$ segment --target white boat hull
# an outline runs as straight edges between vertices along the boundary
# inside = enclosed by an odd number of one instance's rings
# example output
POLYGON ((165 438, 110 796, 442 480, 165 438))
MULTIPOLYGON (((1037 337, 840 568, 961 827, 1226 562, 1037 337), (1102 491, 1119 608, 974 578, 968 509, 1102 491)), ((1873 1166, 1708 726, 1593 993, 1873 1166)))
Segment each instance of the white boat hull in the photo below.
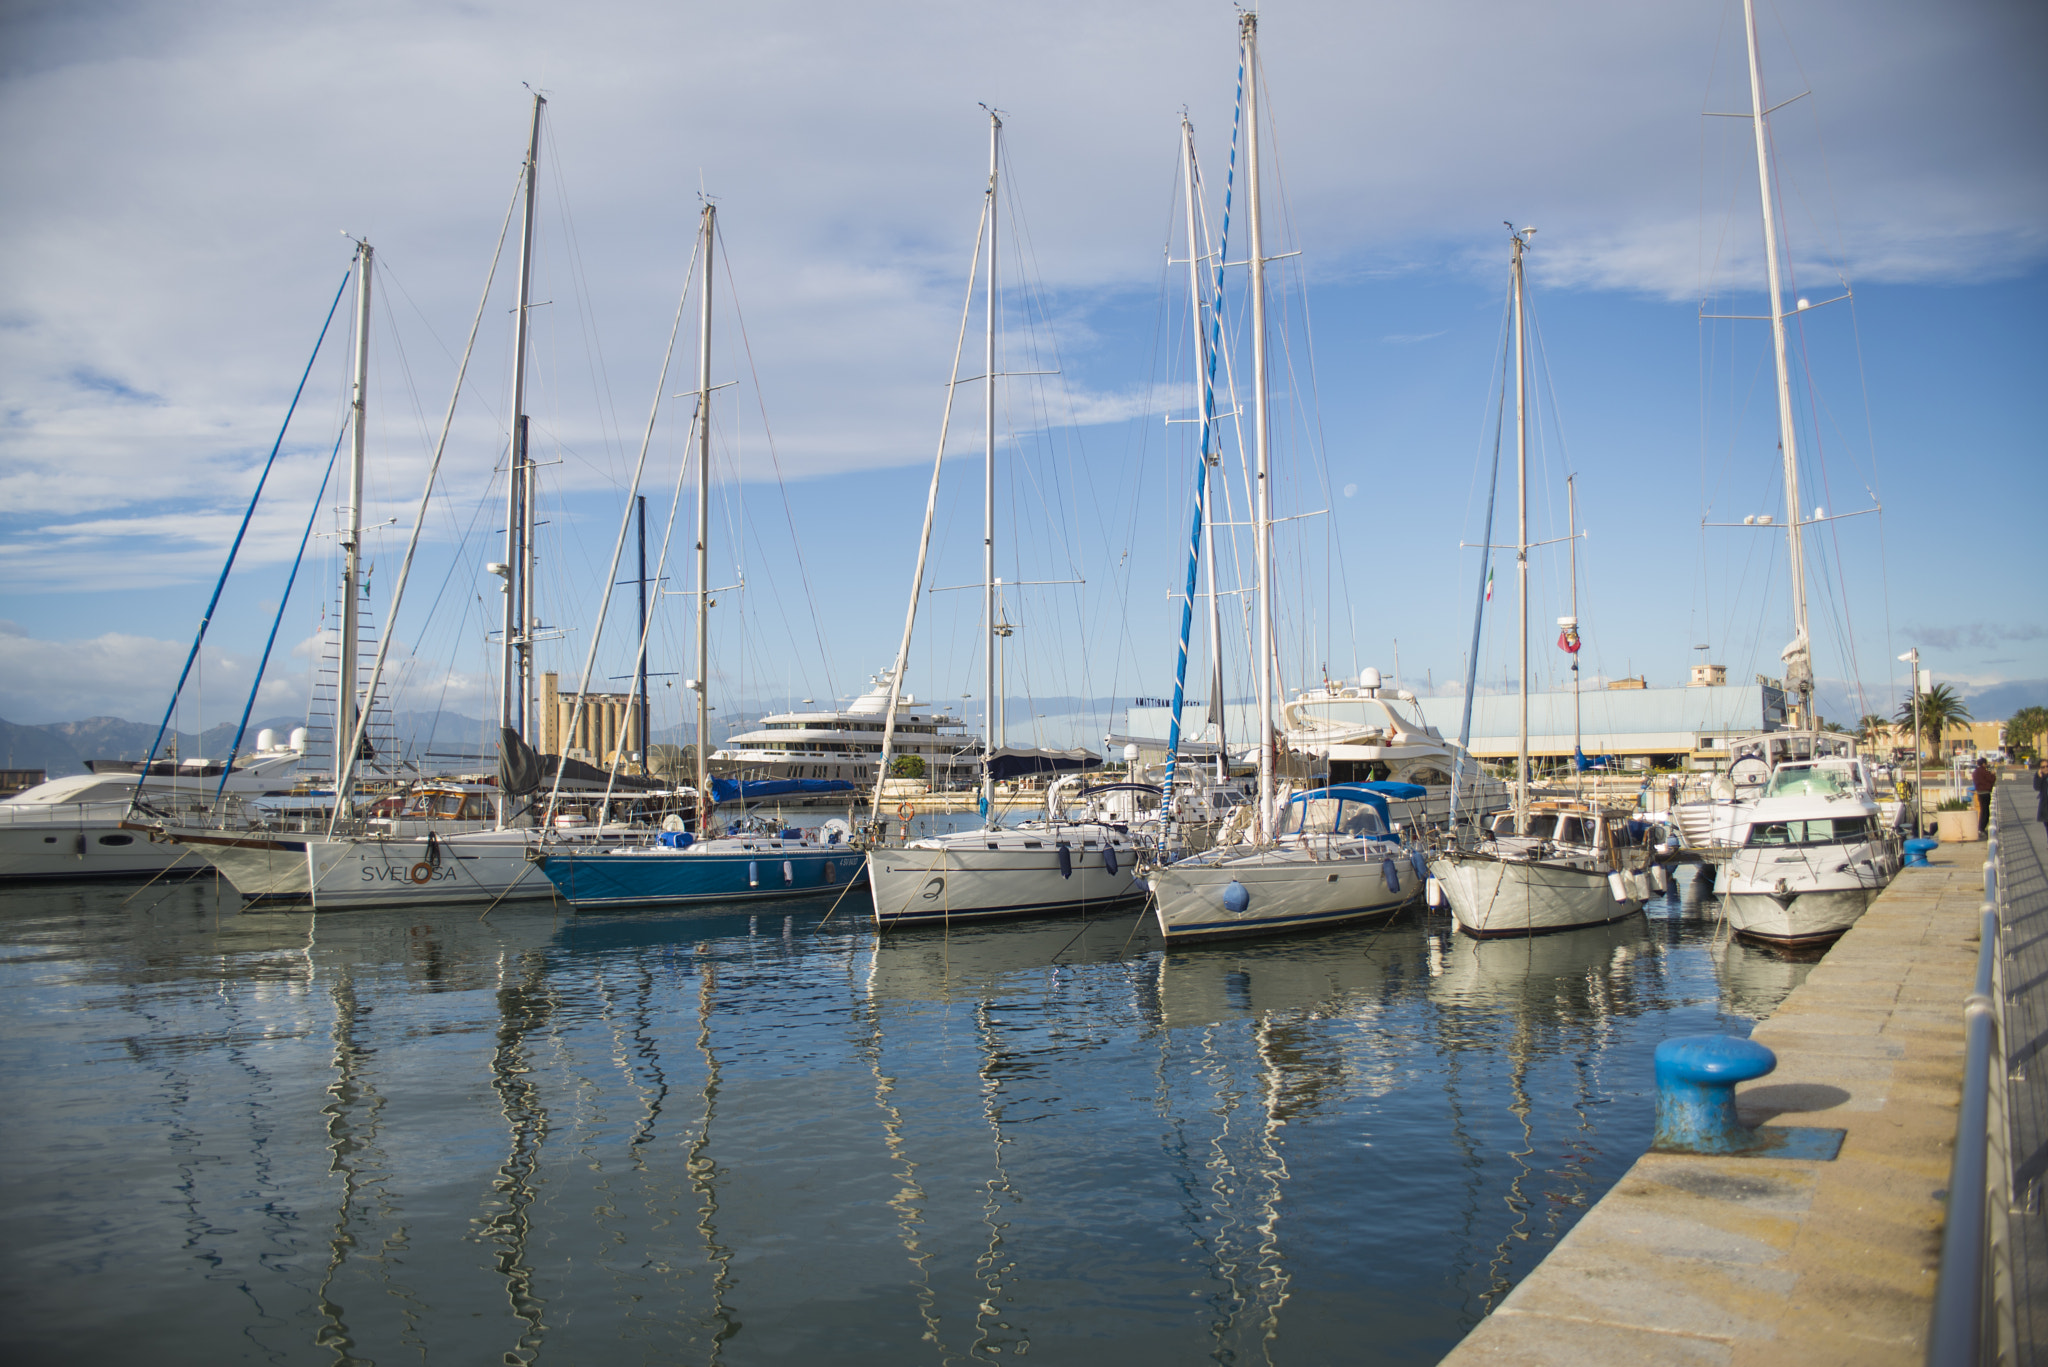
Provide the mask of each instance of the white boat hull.
POLYGON ((554 897, 554 888, 526 854, 535 832, 510 830, 475 833, 428 843, 427 838, 359 839, 180 832, 177 837, 219 870, 240 893, 254 902, 291 905, 323 911, 554 897))
POLYGON ((1738 850, 1728 866, 1723 896, 1724 911, 1735 934, 1780 944, 1815 943, 1836 938, 1852 926, 1898 871, 1898 861, 1888 842, 1862 841, 1844 845, 1764 846, 1738 850))
POLYGON ((1442 887, 1460 929, 1476 937, 1529 935, 1613 922, 1641 912, 1643 903, 1632 880, 1626 884, 1627 899, 1616 899, 1606 871, 1557 863, 1497 859, 1480 856, 1440 857, 1430 862, 1430 871, 1442 887))
POLYGON ((0 827, 0 881, 30 881, 141 877, 160 873, 178 863, 183 854, 185 867, 197 873, 205 864, 171 843, 152 843, 147 832, 121 829, 128 812, 128 804, 78 804, 80 810, 29 809, 0 827))
POLYGON ((869 878, 876 924, 884 928, 923 924, 941 925, 967 920, 1103 910, 1141 898, 1145 892, 1136 875, 1138 850, 1127 841, 1115 844, 1116 870, 1108 869, 1100 841, 1091 839, 1084 848, 1078 835, 1069 842, 1067 872, 1063 875, 1054 838, 1046 837, 1039 848, 1025 848, 1007 832, 996 849, 953 841, 917 842, 901 848, 876 848, 869 853, 869 878))
POLYGON ((1169 944, 1279 933, 1331 926, 1393 913, 1416 897, 1423 885, 1406 851, 1316 860, 1305 851, 1268 849, 1218 860, 1168 865, 1154 870, 1150 877, 1159 927, 1169 944))

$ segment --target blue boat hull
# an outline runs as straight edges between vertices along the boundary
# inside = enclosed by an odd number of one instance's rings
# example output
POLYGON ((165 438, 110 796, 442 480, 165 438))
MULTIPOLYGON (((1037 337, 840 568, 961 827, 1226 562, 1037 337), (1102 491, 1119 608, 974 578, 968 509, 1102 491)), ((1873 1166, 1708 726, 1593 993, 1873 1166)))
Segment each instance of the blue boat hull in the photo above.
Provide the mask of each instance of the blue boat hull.
POLYGON ((562 896, 578 909, 697 904, 728 904, 835 894, 866 879, 866 857, 861 851, 847 847, 787 846, 765 840, 753 848, 734 851, 666 848, 549 853, 540 867, 562 896))

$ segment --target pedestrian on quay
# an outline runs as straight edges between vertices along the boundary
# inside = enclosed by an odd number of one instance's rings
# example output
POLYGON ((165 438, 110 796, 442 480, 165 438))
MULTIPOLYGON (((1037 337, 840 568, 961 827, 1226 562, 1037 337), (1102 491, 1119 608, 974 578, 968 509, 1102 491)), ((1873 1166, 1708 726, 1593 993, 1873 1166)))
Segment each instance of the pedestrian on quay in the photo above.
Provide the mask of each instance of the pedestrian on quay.
POLYGON ((1992 793, 1997 778, 1985 759, 1980 756, 1971 775, 1978 810, 1980 839, 1988 839, 1992 793))
POLYGON ((2048 826, 2048 757, 2038 760, 2033 782, 2033 786, 2039 798, 2037 809, 2037 818, 2044 826, 2048 826))

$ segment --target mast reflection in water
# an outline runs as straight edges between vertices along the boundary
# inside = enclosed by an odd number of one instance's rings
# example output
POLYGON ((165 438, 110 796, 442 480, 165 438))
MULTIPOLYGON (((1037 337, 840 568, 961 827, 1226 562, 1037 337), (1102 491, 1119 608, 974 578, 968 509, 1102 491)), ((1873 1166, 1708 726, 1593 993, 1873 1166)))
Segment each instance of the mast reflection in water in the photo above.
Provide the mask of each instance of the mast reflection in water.
POLYGON ((1346 1358, 1431 1363, 1501 1298, 1648 1144, 1652 1047, 1669 1034, 1745 1029, 1795 986, 1808 966, 1713 942, 1712 902, 1665 900, 1647 920, 1523 941, 1470 942, 1415 913, 1375 929, 1164 952, 1143 921, 1056 921, 877 936, 816 902, 763 914, 566 918, 546 908, 241 917, 188 887, 14 891, 0 908, 0 1140, 9 1156, 1 1344, 10 1362, 719 1362, 1316 1363, 1346 1358))

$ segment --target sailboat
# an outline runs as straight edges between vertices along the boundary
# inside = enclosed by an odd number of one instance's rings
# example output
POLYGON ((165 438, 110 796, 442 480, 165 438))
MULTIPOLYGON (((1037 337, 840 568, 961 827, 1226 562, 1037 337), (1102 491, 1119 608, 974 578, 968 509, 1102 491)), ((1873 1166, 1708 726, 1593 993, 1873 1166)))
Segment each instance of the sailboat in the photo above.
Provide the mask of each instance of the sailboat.
MULTIPOLYGON (((1254 526, 1257 686, 1259 724, 1258 793, 1249 846, 1228 845, 1148 870, 1157 921, 1169 944, 1322 927, 1391 913, 1414 898, 1423 881, 1422 859, 1393 833, 1388 798, 1412 799, 1424 793, 1420 786, 1383 783, 1341 784, 1299 794, 1275 811, 1276 731, 1273 716, 1274 625, 1269 390, 1260 133, 1260 71, 1257 54, 1257 16, 1247 11, 1239 21, 1247 155, 1253 431, 1257 497, 1254 526)), ((1193 156, 1184 136, 1184 156, 1193 156)))
POLYGON ((1529 646, 1526 334, 1524 255, 1531 230, 1510 230, 1516 392, 1518 528, 1516 549, 1520 627, 1520 734, 1513 813, 1495 817, 1493 827, 1474 843, 1453 838, 1428 861, 1435 885, 1431 896, 1447 898, 1459 928, 1476 937, 1527 935, 1607 923, 1639 913, 1651 890, 1649 875, 1626 864, 1627 812, 1573 797, 1531 803, 1528 715, 1529 646))
POLYGON ((664 829, 653 843, 584 842, 566 847, 549 844, 536 849, 531 856, 557 892, 579 909, 745 902, 830 893, 860 880, 865 858, 843 840, 850 831, 842 821, 809 831, 775 824, 721 834, 711 815, 714 787, 708 773, 710 668, 708 655, 710 490, 710 432, 712 300, 716 205, 707 201, 702 209, 698 255, 702 264, 697 409, 696 658, 699 676, 685 682, 697 704, 696 788, 699 798, 697 831, 664 829))
MULTIPOLYGON (((504 677, 500 700, 500 771, 498 788, 438 783, 423 784, 390 815, 374 815, 359 825, 351 820, 351 797, 359 777, 367 715, 377 698, 390 638, 383 637, 366 681, 358 682, 354 617, 364 583, 359 554, 368 403, 369 331, 374 252, 367 242, 358 245, 357 338, 351 412, 351 453, 341 597, 344 606, 337 700, 333 810, 323 830, 163 828, 163 834, 203 856, 252 902, 307 906, 316 911, 551 897, 554 892, 528 856, 541 837, 534 800, 545 764, 523 739, 538 732, 530 708, 533 662, 534 463, 528 451, 525 388, 538 162, 545 98, 536 94, 521 181, 522 231, 516 288, 505 562, 489 567, 505 581, 504 677)), ((449 427, 445 423, 390 608, 396 617, 449 427)), ((580 770, 578 788, 611 788, 603 772, 550 756, 559 780, 565 766, 580 770)), ((564 830, 559 839, 593 841, 615 833, 598 822, 564 830)), ((625 782, 627 804, 642 802, 641 784, 625 782)), ((477 338, 473 323, 463 368, 477 338)))
MULTIPOLYGON (((995 420, 998 398, 996 242, 1002 119, 990 110, 990 161, 975 266, 986 241, 988 268, 985 282, 983 555, 985 720, 988 735, 980 764, 982 827, 870 850, 868 871, 875 923, 880 928, 1106 909, 1144 896, 1135 874, 1139 847, 1126 828, 1088 816, 1068 821, 1055 803, 1043 820, 1010 827, 999 824, 994 785, 1009 779, 1093 768, 1101 759, 1088 750, 1048 750, 1005 745, 999 700, 1006 694, 998 663, 1003 621, 1000 580, 995 577, 995 420)), ((922 592, 955 383, 950 385, 903 635, 890 683, 871 817, 879 830, 881 794, 894 742, 899 695, 922 592)))
MULTIPOLYGON (((1723 908, 1735 933, 1782 944, 1818 943, 1838 936, 1849 928, 1902 867, 1898 837, 1885 829, 1867 763, 1855 757, 1853 739, 1820 733, 1813 707, 1813 678, 1803 546, 1804 526, 1789 366, 1766 107, 1753 0, 1744 0, 1752 120, 1758 171, 1786 500, 1786 527, 1795 633, 1784 653, 1787 689, 1796 695, 1798 720, 1810 743, 1802 748, 1793 736, 1750 737, 1750 747, 1782 745, 1760 794, 1746 803, 1740 794, 1710 806, 1713 829, 1735 848, 1728 866, 1723 908)), ((1689 812, 1697 825, 1699 807, 1689 812)), ((1682 827, 1689 813, 1681 806, 1682 827)))

